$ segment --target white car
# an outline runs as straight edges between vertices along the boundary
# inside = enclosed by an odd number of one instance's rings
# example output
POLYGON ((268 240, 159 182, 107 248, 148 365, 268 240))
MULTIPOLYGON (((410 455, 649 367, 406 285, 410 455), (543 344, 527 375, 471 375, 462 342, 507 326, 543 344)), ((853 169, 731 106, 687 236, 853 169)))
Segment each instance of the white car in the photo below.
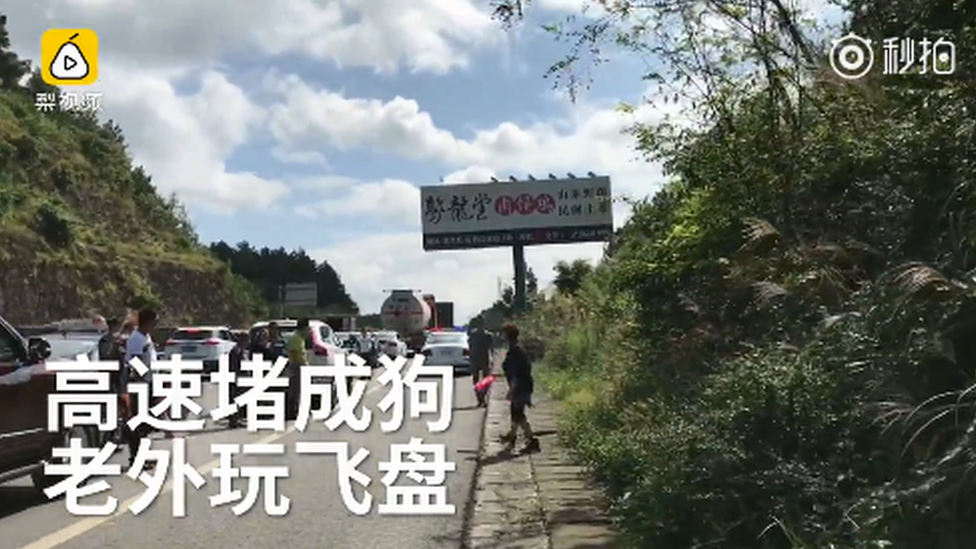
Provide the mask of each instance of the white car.
POLYGON ((183 360, 198 360, 203 362, 204 374, 216 371, 221 357, 230 353, 236 344, 233 340, 229 326, 200 326, 198 327, 185 327, 179 328, 168 338, 163 347, 163 353, 167 358, 179 354, 183 360))
POLYGON ((456 372, 466 373, 470 371, 470 361, 468 339, 467 334, 462 332, 431 332, 427 338, 421 353, 426 356, 425 365, 444 366, 452 366, 456 372))
MULTIPOLYGON (((337 355, 345 352, 331 327, 323 321, 317 320, 309 320, 310 333, 305 342, 308 364, 314 366, 328 366, 335 365, 337 355)), ((278 325, 280 337, 286 341, 297 329, 297 319, 283 319, 256 323, 250 329, 250 338, 253 343, 262 331, 266 331, 268 326, 272 321, 278 325)), ((300 400, 300 387, 288 387, 295 390, 286 391, 286 407, 289 411, 289 419, 294 418, 300 400)), ((292 371, 286 374, 291 383, 300 382, 297 372, 292 371)), ((312 395, 313 408, 318 408, 317 397, 312 395)), ((332 391, 333 405, 337 401, 337 391, 332 391)))
POLYGON ((407 345, 399 336, 396 332, 378 332, 375 334, 380 352, 384 353, 391 358, 407 355, 407 345))
MULTIPOLYGON (((343 351, 335 333, 329 325, 322 321, 316 320, 309 320, 310 337, 306 339, 306 350, 309 365, 335 365, 335 356, 343 351)), ((252 342, 258 332, 266 329, 271 322, 275 322, 278 326, 281 337, 286 340, 297 330, 297 320, 292 319, 277 320, 260 322, 253 325, 250 330, 252 342)))

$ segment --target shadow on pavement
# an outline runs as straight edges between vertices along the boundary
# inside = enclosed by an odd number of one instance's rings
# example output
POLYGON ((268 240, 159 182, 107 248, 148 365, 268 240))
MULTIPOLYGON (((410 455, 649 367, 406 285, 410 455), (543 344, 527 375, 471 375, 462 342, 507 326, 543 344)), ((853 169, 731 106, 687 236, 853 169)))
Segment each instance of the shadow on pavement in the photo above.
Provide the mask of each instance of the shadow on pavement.
POLYGON ((455 407, 451 410, 456 412, 459 411, 472 411, 482 409, 484 408, 477 405, 470 405, 468 406, 455 407))
POLYGON ((45 504, 51 501, 41 492, 30 486, 0 486, 0 519, 8 517, 37 506, 45 504))
MULTIPOLYGON (((522 454, 516 451, 505 449, 493 455, 486 456, 480 459, 480 466, 490 466, 499 464, 521 456, 522 454)), ((465 458, 469 461, 479 461, 478 455, 465 458)))

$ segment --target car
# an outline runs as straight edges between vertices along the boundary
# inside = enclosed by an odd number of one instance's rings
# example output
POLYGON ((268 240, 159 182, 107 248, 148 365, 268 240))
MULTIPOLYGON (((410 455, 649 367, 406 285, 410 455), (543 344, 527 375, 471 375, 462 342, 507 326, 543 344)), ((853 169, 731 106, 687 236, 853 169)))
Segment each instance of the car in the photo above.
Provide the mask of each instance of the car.
POLYGON ((399 336, 396 332, 388 331, 375 333, 380 351, 384 353, 391 358, 407 355, 407 345, 399 336))
POLYGON ((357 349, 356 340, 356 334, 353 332, 336 332, 335 335, 340 348, 347 351, 354 351, 357 349))
POLYGON ((42 490, 52 486, 63 478, 45 474, 44 465, 55 461, 51 453, 54 448, 68 446, 71 438, 79 438, 85 446, 94 447, 98 438, 97 428, 77 426, 53 432, 48 431, 48 396, 56 391, 55 374, 47 369, 45 362, 51 355, 50 342, 35 336, 26 341, 13 326, 0 316, 0 484, 30 476, 36 489, 42 490))
POLYGON ((63 332, 40 335, 46 341, 50 344, 51 359, 66 360, 73 360, 80 355, 86 356, 89 361, 96 362, 100 359, 99 350, 99 341, 102 334, 86 332, 63 332))
POLYGON ((203 373, 208 374, 216 371, 221 357, 229 354, 236 344, 234 340, 229 327, 225 326, 178 327, 163 345, 163 353, 167 358, 179 354, 183 360, 198 360, 203 362, 203 373))
MULTIPOLYGON (((326 323, 320 320, 309 320, 310 333, 305 342, 308 364, 314 366, 328 366, 335 365, 337 356, 346 352, 341 346, 332 328, 326 323)), ((281 319, 258 322, 250 328, 250 337, 252 342, 256 341, 262 332, 266 331, 268 326, 273 322, 278 325, 281 337, 287 340, 297 329, 297 319, 281 319)), ((285 392, 291 399, 286 402, 286 408, 290 411, 289 415, 293 417, 299 403, 293 399, 300 399, 299 386, 290 391, 285 392)), ((291 383, 300 383, 300 378, 295 372, 288 372, 288 377, 291 383)), ((337 396, 333 390, 333 401, 337 396)))
POLYGON ((466 374, 470 372, 470 361, 468 339, 468 334, 461 332, 432 332, 428 336, 421 352, 426 357, 423 364, 437 366, 452 366, 456 373, 466 374))

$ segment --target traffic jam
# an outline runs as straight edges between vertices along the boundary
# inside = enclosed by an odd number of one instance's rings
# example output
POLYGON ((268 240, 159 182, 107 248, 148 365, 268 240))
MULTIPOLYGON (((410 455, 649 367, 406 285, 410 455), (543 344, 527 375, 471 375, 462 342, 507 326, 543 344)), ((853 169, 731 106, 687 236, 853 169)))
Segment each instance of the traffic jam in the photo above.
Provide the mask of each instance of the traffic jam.
MULTIPOLYGON (((76 360, 80 355, 93 362, 118 359, 118 346, 112 344, 134 329, 131 318, 110 319, 96 318, 59 321, 48 325, 17 328, 0 316, 0 337, 6 344, 0 347, 0 485, 28 477, 36 489, 45 490, 59 481, 45 472, 45 464, 52 461, 52 451, 79 436, 97 446, 111 437, 91 427, 74 427, 55 432, 48 431, 48 397, 56 391, 55 374, 44 367, 47 361, 76 360)), ((411 358, 421 353, 425 358, 423 365, 452 367, 457 375, 468 374, 470 365, 466 327, 453 325, 453 302, 436 302, 433 295, 410 290, 393 290, 383 303, 380 315, 382 327, 356 327, 356 317, 340 316, 309 320, 305 344, 308 365, 334 365, 339 354, 354 353, 362 357, 373 369, 380 366, 379 356, 411 358)), ((284 318, 259 321, 245 328, 222 325, 187 326, 157 329, 153 335, 156 355, 160 360, 178 354, 184 359, 202 362, 204 379, 216 372, 221 361, 241 345, 256 349, 272 349, 274 341, 286 341, 298 331, 299 320, 284 318)), ((286 374, 290 384, 285 389, 290 419, 294 419, 297 407, 299 378, 290 362, 286 374)))

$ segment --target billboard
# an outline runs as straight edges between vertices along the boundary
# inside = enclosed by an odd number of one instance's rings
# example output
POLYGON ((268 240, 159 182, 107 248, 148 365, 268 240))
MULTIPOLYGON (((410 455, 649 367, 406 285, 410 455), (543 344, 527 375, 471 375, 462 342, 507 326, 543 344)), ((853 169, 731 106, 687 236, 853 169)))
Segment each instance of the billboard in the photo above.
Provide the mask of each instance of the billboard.
POLYGON ((578 178, 429 186, 421 187, 423 246, 427 251, 496 247, 503 246, 572 243, 609 240, 613 233, 613 221, 610 178, 606 177, 578 178))

